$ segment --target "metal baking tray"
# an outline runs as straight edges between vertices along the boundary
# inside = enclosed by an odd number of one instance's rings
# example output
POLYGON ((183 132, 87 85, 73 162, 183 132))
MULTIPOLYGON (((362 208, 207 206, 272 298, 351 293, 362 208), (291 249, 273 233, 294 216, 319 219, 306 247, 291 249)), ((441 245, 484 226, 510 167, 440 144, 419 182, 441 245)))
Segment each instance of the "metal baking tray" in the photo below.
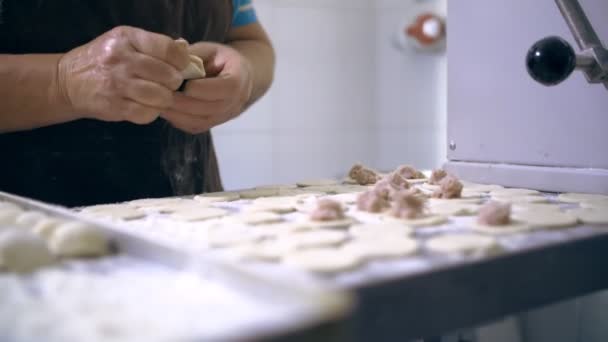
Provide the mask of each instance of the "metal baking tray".
MULTIPOLYGON (((457 330, 476 326, 504 316, 517 313, 603 289, 608 288, 608 272, 600 271, 608 269, 608 226, 594 226, 581 225, 572 228, 555 230, 540 230, 524 234, 497 237, 504 251, 497 255, 489 256, 447 256, 429 252, 424 247, 419 255, 407 258, 375 261, 354 270, 328 276, 318 276, 269 263, 247 262, 242 266, 268 278, 301 284, 317 284, 320 280, 326 288, 351 291, 358 296, 358 309, 355 316, 355 336, 362 340, 411 339, 437 336, 457 330)), ((467 223, 459 219, 453 219, 451 224, 419 230, 415 237, 423 242, 430 237, 443 234, 468 232, 467 223)), ((231 209, 239 210, 239 203, 230 205, 231 209)), ((556 194, 544 194, 554 199, 556 194)))
MULTIPOLYGON (((134 259, 192 273, 267 304, 259 310, 271 310, 280 306, 283 313, 287 307, 289 312, 278 322, 262 322, 245 330, 240 330, 227 327, 221 334, 212 336, 214 340, 285 340, 294 341, 325 340, 338 341, 350 339, 350 315, 354 306, 353 298, 343 291, 329 290, 311 282, 301 287, 298 283, 273 280, 231 262, 210 257, 192 255, 163 244, 130 234, 122 230, 115 224, 85 217, 63 207, 51 205, 34 200, 6 193, 0 191, 0 200, 14 203, 27 210, 37 210, 55 217, 64 218, 89 223, 105 231, 112 240, 119 255, 125 255, 134 259)), ((209 337, 194 337, 198 339, 209 339, 209 337)))

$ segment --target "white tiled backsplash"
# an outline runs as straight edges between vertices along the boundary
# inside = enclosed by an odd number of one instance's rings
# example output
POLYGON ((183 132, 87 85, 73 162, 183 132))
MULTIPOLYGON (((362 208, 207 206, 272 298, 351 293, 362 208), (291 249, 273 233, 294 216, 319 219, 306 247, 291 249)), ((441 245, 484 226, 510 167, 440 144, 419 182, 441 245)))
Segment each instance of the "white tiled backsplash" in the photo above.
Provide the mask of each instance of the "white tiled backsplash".
POLYGON ((427 168, 439 165, 445 157, 445 77, 446 54, 423 54, 410 50, 400 51, 394 48, 391 39, 401 22, 416 15, 423 9, 438 9, 443 13, 446 0, 256 0, 254 4, 260 19, 273 41, 277 54, 277 65, 275 81, 269 93, 239 118, 213 130, 224 184, 227 189, 245 188, 257 185, 290 182, 305 178, 334 177, 341 175, 355 162, 360 161, 377 168, 390 168, 405 162, 427 168))

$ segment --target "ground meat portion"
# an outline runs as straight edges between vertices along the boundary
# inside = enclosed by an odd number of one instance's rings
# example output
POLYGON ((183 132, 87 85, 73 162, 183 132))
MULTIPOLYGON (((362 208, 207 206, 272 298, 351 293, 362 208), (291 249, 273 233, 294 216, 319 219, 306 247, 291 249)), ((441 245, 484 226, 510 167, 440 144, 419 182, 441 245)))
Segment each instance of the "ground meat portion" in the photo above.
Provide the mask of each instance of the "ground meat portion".
POLYGON ((403 178, 408 179, 421 179, 425 178, 424 174, 418 170, 411 166, 407 165, 405 165, 398 167, 394 172, 402 176, 403 178))
POLYGON ((434 198, 450 199, 460 198, 462 193, 463 185, 457 178, 451 175, 448 175, 442 179, 439 183, 440 188, 432 194, 434 198))
POLYGON ((494 226, 498 226, 510 224, 511 204, 509 203, 502 203, 494 201, 490 201, 481 207, 478 214, 477 221, 480 225, 494 226))
POLYGON ((393 172, 385 177, 386 180, 393 189, 398 190, 406 190, 410 188, 410 185, 406 178, 405 178, 400 174, 396 172, 393 172))
POLYGON ((345 218, 343 206, 338 202, 333 200, 327 199, 322 199, 317 202, 317 208, 312 212, 310 216, 311 220, 316 221, 329 221, 340 220, 345 218))
POLYGON ((375 171, 368 168, 360 164, 357 164, 353 166, 349 172, 349 177, 355 181, 360 185, 369 185, 374 184, 378 181, 380 177, 375 171))
POLYGON ((405 219, 414 219, 419 217, 424 214, 425 203, 425 199, 419 195, 415 194, 415 192, 408 190, 397 192, 394 196, 394 200, 392 208, 391 213, 394 217, 405 219))
POLYGON ((374 213, 378 213, 382 212, 390 207, 390 205, 387 197, 383 196, 383 194, 378 192, 374 190, 370 190, 365 192, 358 196, 357 201, 357 206, 358 210, 374 213))
POLYGON ((446 177, 447 176, 447 172, 442 169, 435 169, 437 170, 433 170, 431 176, 429 180, 429 184, 435 185, 439 185, 440 181, 446 177))

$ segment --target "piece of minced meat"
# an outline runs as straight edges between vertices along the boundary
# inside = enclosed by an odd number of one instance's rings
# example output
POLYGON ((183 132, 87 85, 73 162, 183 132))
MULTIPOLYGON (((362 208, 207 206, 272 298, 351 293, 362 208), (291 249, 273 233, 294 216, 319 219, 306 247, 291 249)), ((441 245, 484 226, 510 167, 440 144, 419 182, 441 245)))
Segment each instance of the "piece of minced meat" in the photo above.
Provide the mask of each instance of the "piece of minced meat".
POLYGON ((310 216, 311 220, 316 221, 331 221, 340 220, 345 218, 343 206, 339 202, 329 199, 320 199, 317 203, 317 207, 311 212, 310 216))
POLYGON ((440 188, 436 190, 433 194, 433 198, 449 199, 460 198, 462 194, 463 185, 454 175, 448 175, 442 179, 439 183, 440 188))
POLYGON ((493 226, 497 226, 506 225, 510 223, 511 208, 511 203, 503 203, 495 201, 490 201, 482 206, 479 211, 477 219, 477 222, 482 225, 493 226))

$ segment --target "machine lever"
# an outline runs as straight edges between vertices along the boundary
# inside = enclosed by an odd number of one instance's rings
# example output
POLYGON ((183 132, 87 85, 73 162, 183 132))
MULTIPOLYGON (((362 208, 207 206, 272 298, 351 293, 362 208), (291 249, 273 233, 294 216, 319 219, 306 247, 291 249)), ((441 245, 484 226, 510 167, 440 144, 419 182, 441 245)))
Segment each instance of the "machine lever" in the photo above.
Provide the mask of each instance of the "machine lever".
POLYGON ((577 0, 556 0, 557 6, 564 17, 578 45, 583 51, 578 55, 570 44, 562 38, 553 36, 545 38, 535 43, 527 53, 526 62, 527 69, 532 78, 542 84, 548 86, 556 85, 568 78, 575 69, 580 69, 585 75, 589 83, 603 83, 608 90, 608 51, 602 44, 582 8, 577 0))

